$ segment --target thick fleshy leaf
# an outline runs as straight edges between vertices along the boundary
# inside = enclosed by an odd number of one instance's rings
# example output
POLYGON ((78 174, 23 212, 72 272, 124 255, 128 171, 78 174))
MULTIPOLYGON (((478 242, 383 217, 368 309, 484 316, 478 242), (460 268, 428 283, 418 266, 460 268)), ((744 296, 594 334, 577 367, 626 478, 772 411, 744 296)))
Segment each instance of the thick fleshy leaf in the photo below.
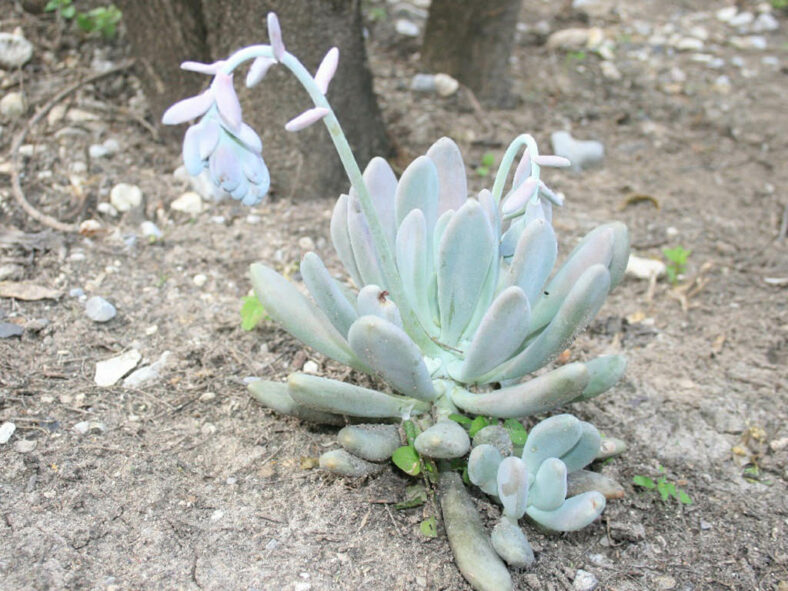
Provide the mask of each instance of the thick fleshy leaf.
POLYGON ((502 291, 487 310, 467 350, 461 372, 463 380, 469 382, 493 369, 510 358, 519 349, 529 332, 530 306, 523 290, 515 285, 502 291))
POLYGON ((333 47, 326 54, 320 64, 314 78, 316 84, 323 94, 326 94, 330 83, 337 69, 339 56, 339 50, 337 47, 333 47))
POLYGON ((470 439, 464 428, 452 420, 442 420, 419 434, 414 441, 414 446, 419 454, 438 459, 452 459, 464 456, 470 450, 470 439))
MULTIPOLYGON (((493 372, 499 380, 517 379, 544 366, 566 349, 576 334, 586 328, 602 306, 610 288, 610 274, 605 266, 599 264, 589 267, 577 281, 568 294, 550 323, 521 353, 493 372)), ((533 317, 536 312, 532 312, 532 331, 533 329, 533 317)))
POLYGON ((630 253, 630 240, 627 226, 621 222, 612 222, 605 225, 611 229, 614 235, 613 244, 613 252, 609 267, 611 278, 611 290, 623 280, 628 262, 630 253))
POLYGON ((396 396, 338 381, 306 374, 296 373, 288 377, 288 392, 294 400, 309 407, 328 412, 358 417, 373 418, 391 418, 400 419, 427 411, 431 405, 417 400, 400 396, 396 396))
POLYGON ((398 308, 394 302, 388 297, 388 293, 376 285, 367 285, 360 290, 357 297, 356 308, 359 316, 376 316, 391 323, 400 328, 403 327, 401 316, 398 308))
POLYGON ((538 155, 532 160, 540 166, 551 167, 561 167, 559 168, 569 167, 571 164, 569 160, 561 156, 553 155, 538 155))
POLYGON ((564 503, 567 493, 567 467, 560 459, 552 457, 543 461, 537 471, 534 482, 529 492, 529 504, 543 511, 552 511, 558 508, 564 503))
POLYGON ((537 301, 532 303, 532 330, 538 330, 549 322, 563 303, 569 292, 590 266, 600 264, 608 267, 612 259, 615 233, 609 226, 600 226, 586 235, 572 252, 544 290, 544 295, 537 301))
POLYGON ((503 515, 501 519, 493 529, 491 536, 491 541, 497 553, 511 566, 517 568, 525 568, 533 564, 535 560, 534 552, 523 531, 517 523, 517 521, 503 515))
POLYGON ((497 255, 497 248, 492 232, 481 206, 474 200, 467 200, 465 204, 451 219, 441 239, 438 252, 437 283, 441 328, 441 341, 450 345, 455 345, 471 320, 484 290, 490 267, 497 255))
POLYGON ((482 394, 473 393, 459 388, 452 392, 452 402, 469 413, 500 418, 519 418, 545 412, 576 399, 588 382, 588 372, 582 363, 566 365, 524 383, 482 394))
POLYGON ((355 262, 362 281, 361 285, 368 285, 373 284, 385 289, 386 285, 369 225, 366 217, 363 213, 359 199, 351 192, 348 203, 348 221, 347 226, 355 262))
POLYGON ((397 222, 395 212, 395 194, 397 187, 397 179, 391 167, 385 159, 376 156, 369 163, 363 173, 363 179, 371 198, 389 244, 393 248, 395 241, 397 229, 397 222))
MULTIPOLYGON (((562 207, 564 203, 564 197, 554 192, 540 179, 538 183, 539 191, 539 195, 554 205, 562 207)), ((546 205, 548 203, 543 201, 546 205)))
POLYGON ((557 255, 557 240, 552 226, 544 220, 538 219, 530 222, 522 232, 516 246, 512 260, 504 278, 504 285, 511 286, 517 286, 521 288, 529 302, 534 302, 541 295, 543 286, 554 266, 557 255))
POLYGON ((616 456, 627 450, 627 446, 626 442, 618 438, 612 437, 602 437, 600 444, 600 448, 595 459, 601 460, 616 456))
POLYGON ((585 527, 595 520, 605 508, 606 501, 604 495, 596 491, 592 491, 572 497, 566 500, 562 506, 553 511, 542 511, 532 506, 527 509, 528 515, 535 521, 547 529, 564 532, 576 531, 585 527))
POLYGON ((468 476, 471 482, 477 486, 486 493, 490 495, 498 495, 498 490, 497 476, 499 465, 503 461, 503 457, 500 451, 492 445, 486 444, 481 444, 473 448, 468 459, 468 476))
POLYGON ((356 264, 351 243, 348 226, 348 220, 349 196, 343 193, 338 199, 334 207, 330 223, 330 232, 333 246, 346 271, 358 288, 364 285, 356 264))
POLYGON ((514 455, 503 459, 499 466, 497 477, 498 495, 503 506, 503 514, 515 520, 520 519, 525 512, 527 504, 529 487, 528 478, 528 473, 525 463, 514 455))
POLYGON ((237 137, 248 149, 257 154, 262 153, 262 142, 260 138, 253 128, 244 123, 241 123, 239 132, 237 137))
POLYGON ((219 71, 215 76, 211 86, 219 113, 230 130, 234 133, 239 132, 242 121, 242 115, 241 106, 233 86, 233 76, 219 71))
POLYGON ((530 176, 532 171, 532 163, 530 153, 528 149, 525 149, 522 156, 515 171, 513 182, 513 186, 517 186, 530 176))
POLYGON ((446 532, 457 567, 476 591, 512 591, 512 581, 508 570, 494 549, 482 524, 475 506, 466 489, 459 474, 455 472, 441 472, 439 484, 439 495, 446 532))
POLYGON ((615 385, 623 375, 626 369, 627 363, 626 358, 622 355, 610 355, 606 356, 601 356, 585 363, 586 366, 589 371, 590 379, 579 400, 587 400, 595 397, 607 391, 615 385))
POLYGON ((435 164, 439 180, 439 201, 438 214, 440 215, 449 210, 460 210, 467 198, 467 181, 464 163, 459 148, 455 142, 449 138, 443 137, 433 144, 429 149, 426 154, 435 164))
POLYGON ((281 29, 278 18, 275 13, 269 12, 267 16, 267 26, 269 39, 274 55, 277 60, 281 61, 286 52, 282 37, 281 29))
POLYGON ((314 349, 342 363, 363 371, 369 371, 367 367, 355 356, 345 340, 330 323, 324 313, 282 276, 264 265, 256 263, 251 266, 251 278, 255 293, 269 315, 282 325, 293 336, 314 349))
POLYGON ((531 429, 524 447, 522 458, 530 472, 536 473, 543 462, 549 458, 559 458, 564 455, 576 445, 583 433, 581 422, 571 414, 560 414, 541 421, 531 429))
POLYGON ((203 169, 203 158, 201 157, 199 148, 202 131, 199 125, 193 125, 188 128, 184 136, 182 147, 182 155, 185 169, 190 175, 195 176, 199 174, 203 169))
POLYGON ((322 107, 316 107, 307 110, 286 123, 285 129, 290 132, 295 132, 300 131, 310 126, 323 118, 330 113, 329 109, 322 107))
POLYGON ((187 98, 177 102, 166 110, 162 117, 162 123, 166 125, 173 125, 183 123, 201 116, 205 114, 211 107, 214 103, 214 94, 210 89, 194 97, 187 98))
POLYGON ((239 186, 245 177, 240 164, 237 152, 226 142, 220 142, 216 149, 209 159, 209 172, 213 183, 227 192, 231 192, 239 186))
POLYGON ((419 156, 404 171, 397 186, 395 200, 396 219, 399 226, 413 209, 420 209, 423 213, 428 233, 430 236, 436 223, 438 216, 439 185, 438 172, 434 162, 426 156, 419 156))
POLYGON ((349 425, 340 430, 337 436, 338 443, 349 452, 368 461, 381 462, 390 459, 395 450, 401 445, 400 437, 397 427, 393 425, 369 424, 349 425))
POLYGON ((241 166, 244 174, 249 181, 254 184, 259 186, 259 188, 263 193, 267 193, 270 183, 270 178, 269 173, 264 161, 260 155, 243 149, 240 153, 241 166))
POLYGON ((569 473, 582 469, 591 463, 596 457, 600 449, 601 437, 597 429, 589 423, 585 422, 581 422, 582 433, 580 438, 573 448, 560 457, 566 466, 569 473))
POLYGON ((180 68, 187 71, 190 71, 208 75, 215 75, 225 63, 222 59, 216 62, 209 64, 193 61, 185 61, 180 64, 180 68))
POLYGON ((198 142, 198 148, 201 160, 207 160, 212 152, 216 149, 220 138, 221 131, 220 126, 214 117, 205 117, 199 125, 200 131, 198 142))
POLYGON ((355 354, 383 380, 401 394, 426 401, 434 400, 436 393, 433 387, 430 375, 425 365, 420 349, 401 328, 377 316, 363 316, 352 324, 348 333, 348 341, 355 354))
POLYGON ((247 88, 251 88, 261 82, 267 73, 271 66, 277 63, 275 59, 261 56, 254 59, 247 74, 245 82, 247 88))
POLYGON ((568 475, 568 485, 567 496, 574 496, 591 491, 597 491, 603 494, 607 500, 619 499, 625 497, 625 490, 618 482, 602 474, 596 472, 584 470, 578 470, 568 475))
POLYGON ((493 198, 491 192, 487 189, 482 189, 477 196, 477 200, 482 207, 487 217, 495 237, 499 238, 501 234, 501 229, 502 221, 498 207, 493 198))
POLYGON ((433 275, 431 244, 428 238, 427 228, 424 213, 419 209, 412 209, 399 226, 396 242, 396 257, 397 267, 406 295, 422 326, 431 336, 437 336, 439 332, 435 324, 433 316, 433 308, 430 304, 430 286, 433 275))
POLYGON ((304 256, 300 268, 301 274, 310 293, 320 309, 325 313, 331 323, 339 332, 343 336, 347 336, 349 328, 358 317, 354 306, 347 298, 341 288, 328 271, 319 256, 313 252, 309 252, 304 256))
POLYGON ((279 413, 315 423, 341 426, 345 424, 345 420, 343 416, 316 410, 300 404, 296 403, 288 393, 288 387, 286 383, 263 380, 256 380, 249 383, 248 388, 253 398, 262 405, 272 409, 279 413))
POLYGON ((364 477, 379 473, 384 469, 384 465, 369 462, 343 449, 339 449, 326 452, 319 457, 319 464, 321 469, 343 476, 354 478, 364 477))
POLYGON ((502 200, 501 211, 504 216, 512 215, 525 209, 526 205, 533 196, 537 188, 537 179, 530 177, 524 180, 521 184, 514 189, 502 200))
POLYGON ((246 197, 248 193, 250 188, 250 184, 247 178, 242 175, 238 184, 235 188, 229 191, 232 198, 238 200, 242 200, 246 197))

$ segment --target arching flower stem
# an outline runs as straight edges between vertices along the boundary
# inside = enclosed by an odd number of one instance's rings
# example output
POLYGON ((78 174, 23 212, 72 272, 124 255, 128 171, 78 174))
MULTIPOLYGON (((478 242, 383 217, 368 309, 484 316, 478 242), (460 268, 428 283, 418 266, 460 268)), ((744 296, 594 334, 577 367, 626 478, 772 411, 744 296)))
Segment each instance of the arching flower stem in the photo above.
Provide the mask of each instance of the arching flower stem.
MULTIPOLYGON (((288 68, 305 89, 316 107, 325 108, 328 112, 323 120, 347 175, 359 199, 363 212, 367 219, 374 242, 378 252, 383 273, 389 290, 400 311, 405 330, 424 352, 439 354, 441 350, 430 338, 419 322, 416 314, 410 304, 396 268, 395 259, 363 178, 362 173, 339 122, 320 87, 311 74, 294 55, 286 51, 278 61, 284 66, 288 68)), ((272 46, 260 44, 247 47, 238 51, 229 57, 223 65, 224 72, 230 74, 236 68, 246 61, 260 57, 275 58, 272 46)))
POLYGON ((506 181, 508 177, 515 158, 520 149, 525 146, 529 153, 531 158, 531 171, 529 176, 536 179, 538 183, 540 172, 540 166, 534 161, 539 155, 538 147, 534 138, 529 134, 521 134, 511 142, 506 151, 496 174, 492 192, 492 196, 496 204, 499 204, 503 193, 506 181))

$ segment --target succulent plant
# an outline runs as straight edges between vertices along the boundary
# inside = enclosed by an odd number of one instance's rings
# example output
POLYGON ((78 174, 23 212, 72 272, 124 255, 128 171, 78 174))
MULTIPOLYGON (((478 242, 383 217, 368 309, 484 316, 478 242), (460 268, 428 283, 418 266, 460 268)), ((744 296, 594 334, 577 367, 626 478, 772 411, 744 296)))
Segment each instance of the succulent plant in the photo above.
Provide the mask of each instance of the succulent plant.
POLYGON ((177 103, 164 115, 167 124, 202 116, 202 121, 187 131, 183 159, 190 174, 208 170, 216 188, 248 203, 259 202, 269 183, 258 136, 241 122, 241 110, 232 88, 232 73, 240 64, 253 59, 246 84, 257 84, 271 65, 285 65, 300 81, 316 105, 285 125, 292 132, 321 120, 326 124, 352 185, 338 198, 331 217, 330 238, 351 283, 335 279, 317 253, 306 253, 299 268, 308 294, 263 262, 251 265, 251 284, 269 316, 300 341, 333 360, 373 377, 380 386, 374 389, 304 373, 290 374, 286 384, 259 379, 248 386, 254 399, 278 412, 318 423, 345 426, 349 417, 379 423, 347 425, 339 432, 339 448, 320 457, 321 468, 346 476, 367 476, 379 472, 389 457, 411 474, 417 474, 422 464, 438 469, 444 522, 459 568, 476 589, 507 589, 512 583, 499 555, 514 566, 528 566, 535 557, 517 521, 525 515, 550 530, 569 531, 588 525, 604 509, 605 497, 597 489, 614 490, 616 485, 582 469, 598 456, 623 451, 618 439, 603 444, 596 428, 565 413, 542 421, 532 428, 519 458, 501 426, 492 425, 477 439, 466 464, 471 481, 501 502, 504 513, 489 542, 454 470, 472 448, 469 433, 455 419, 462 413, 495 419, 519 420, 601 394, 611 388, 625 371, 625 359, 616 355, 562 365, 534 377, 530 375, 548 366, 594 318, 610 290, 622 280, 629 253, 628 231, 622 223, 606 223, 587 234, 556 270, 558 244, 552 224, 553 207, 563 205, 563 199, 541 180, 542 167, 570 165, 565 158, 540 155, 533 137, 521 134, 507 148, 491 189, 470 197, 460 148, 449 138, 441 138, 397 176, 385 160, 375 157, 361 173, 324 93, 337 66, 338 52, 332 48, 313 77, 284 46, 276 17, 268 15, 270 45, 250 46, 213 65, 186 63, 186 68, 215 75, 213 84, 203 95, 177 103), (396 424, 406 426, 404 446, 396 424))

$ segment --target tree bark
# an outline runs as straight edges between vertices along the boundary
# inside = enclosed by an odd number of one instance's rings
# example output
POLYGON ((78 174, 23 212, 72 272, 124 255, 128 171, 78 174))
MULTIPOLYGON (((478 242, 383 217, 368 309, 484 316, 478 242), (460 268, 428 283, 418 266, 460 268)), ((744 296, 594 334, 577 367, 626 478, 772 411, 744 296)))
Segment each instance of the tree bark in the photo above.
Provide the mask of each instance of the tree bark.
MULTIPOLYGON (((298 57, 310 71, 314 72, 327 51, 334 45, 340 48, 340 66, 327 94, 362 168, 374 155, 389 156, 391 148, 372 86, 372 78, 368 68, 362 30, 359 0, 120 0, 131 43, 142 67, 138 68, 156 119, 173 102, 196 93, 207 81, 207 77, 179 70, 179 63, 185 60, 212 61, 223 58, 243 46, 267 42, 266 16, 269 11, 277 12, 287 49, 298 57)), ((281 66, 274 66, 260 85, 248 90, 243 85, 246 69, 239 69, 235 84, 243 107, 245 121, 259 133, 263 141, 263 156, 271 171, 272 191, 281 195, 311 198, 335 196, 348 188, 348 182, 325 128, 320 123, 295 134, 283 130, 287 121, 313 105, 294 77, 281 66)))
POLYGON ((499 0, 495 2, 484 0, 433 0, 430 7, 422 48, 422 62, 434 72, 444 72, 453 76, 473 91, 477 98, 486 105, 496 107, 511 107, 514 103, 509 75, 509 60, 515 41, 516 25, 521 6, 521 0, 499 0))

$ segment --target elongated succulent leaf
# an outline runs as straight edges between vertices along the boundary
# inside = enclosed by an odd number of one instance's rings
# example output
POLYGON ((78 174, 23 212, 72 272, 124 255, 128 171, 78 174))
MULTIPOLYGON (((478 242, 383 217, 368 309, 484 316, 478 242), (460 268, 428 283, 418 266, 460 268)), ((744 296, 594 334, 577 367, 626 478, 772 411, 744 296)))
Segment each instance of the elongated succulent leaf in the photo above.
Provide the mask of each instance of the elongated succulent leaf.
POLYGON ((400 327, 377 316, 367 316, 360 317, 351 327, 348 336, 350 346, 357 356, 395 390, 402 394, 425 401, 434 400, 436 394, 428 371, 424 363, 421 352, 417 346, 400 327))
POLYGON ((567 469, 565 464, 559 459, 552 457, 544 460, 538 470, 533 484, 529 492, 529 504, 543 511, 552 511, 559 508, 565 501, 567 494, 567 469))
POLYGON ((578 470, 568 475, 568 485, 567 496, 574 496, 591 491, 597 491, 603 494, 607 500, 619 499, 625 497, 625 490, 618 482, 602 474, 596 472, 585 470, 578 470))
POLYGON ((391 247, 393 247, 398 223, 395 214, 395 192, 397 188, 397 179, 391 167, 386 160, 380 157, 374 157, 369 163, 363 173, 363 179, 372 199, 377 214, 391 247))
POLYGON ((343 449, 336 449, 322 454, 319 459, 319 464, 321 468, 339 475, 354 478, 358 478, 367 476, 381 472, 386 466, 370 462, 356 456, 343 449))
POLYGON ((385 284, 377 252, 366 216, 363 213, 359 199, 351 192, 348 205, 348 230, 355 262, 362 281, 361 285, 375 284, 385 288, 385 284))
POLYGON ((487 310, 467 350, 461 373, 463 381, 470 382, 508 360, 519 348, 529 333, 530 309, 528 300, 521 287, 511 286, 500 293, 487 310))
POLYGON ((278 273, 258 262, 250 267, 251 278, 255 293, 269 315, 282 325, 290 334, 309 346, 335 360, 360 370, 367 371, 367 369, 352 352, 344 338, 334 327, 319 308, 297 290, 295 286, 278 273))
POLYGON ((340 430, 337 436, 338 443, 347 451, 365 460, 376 462, 387 461, 401 444, 398 429, 393 425, 367 424, 361 425, 349 425, 340 430))
POLYGON ((312 252, 308 252, 303 258, 300 269, 304 281, 310 293, 320 309, 324 312, 334 327, 338 330, 340 334, 346 337, 351 324, 359 317, 355 309, 341 288, 328 271, 319 256, 312 252))
POLYGON ((434 162, 439 177, 439 215, 449 210, 460 210, 467 198, 467 181, 463 159, 459 148, 455 142, 449 138, 443 137, 434 143, 428 150, 426 155, 434 162))
POLYGON ((438 218, 439 192, 439 182, 437 169, 433 161, 426 156, 419 156, 404 171, 397 186, 395 200, 397 225, 401 225, 407 216, 415 209, 421 210, 424 216, 428 233, 430 235, 438 218))
POLYGON ((345 419, 339 415, 315 410, 295 402, 289 394, 287 384, 283 383, 264 380, 256 380, 247 385, 252 396, 257 402, 282 414, 295 417, 304 420, 321 424, 336 425, 345 425, 345 419))
POLYGON ((612 222, 604 225, 611 229, 614 235, 613 246, 613 252, 609 267, 611 278, 611 289, 618 285, 624 277, 630 254, 630 240, 627 226, 621 222, 612 222))
MULTIPOLYGON (((587 269, 574 285, 550 323, 523 351, 492 373, 489 378, 497 380, 516 379, 544 366, 561 353, 571 342, 575 335, 586 328, 602 306, 609 291, 610 283, 610 274, 605 266, 598 264, 587 269)), ((532 310, 532 329, 534 313, 532 310)))
POLYGON ((492 232, 480 205, 475 200, 468 200, 464 206, 452 217, 441 239, 438 254, 437 282, 441 327, 441 341, 450 345, 456 344, 459 338, 473 316, 497 251, 492 232))
POLYGON ((576 531, 585 527, 595 520, 605 508, 606 501, 604 495, 596 491, 591 491, 567 499, 562 506, 553 511, 543 511, 533 506, 527 508, 527 514, 535 521, 547 529, 564 532, 576 531))
POLYGON ((441 472, 439 484, 439 497, 447 536, 458 568, 474 589, 478 591, 512 591, 511 577, 507 568, 494 549, 485 531, 473 502, 466 490, 461 478, 456 472, 441 472))
POLYGON ((369 315, 381 318, 401 328, 402 328, 402 319, 398 308, 394 302, 389 298, 386 292, 376 285, 367 285, 358 292, 356 308, 359 316, 364 316, 369 315))
MULTIPOLYGON (((426 221, 424 213, 419 209, 412 209, 405 217, 399 228, 396 241, 396 253, 397 267, 407 296, 412 307, 415 311, 422 326, 432 336, 438 336, 438 330, 434 322, 433 309, 437 309, 437 304, 431 305, 431 282, 433 278, 433 268, 432 245, 428 234, 426 221)), ((427 160, 431 167, 431 161, 427 160)))
POLYGON ((561 367, 551 372, 524 383, 483 394, 478 394, 457 388, 452 394, 452 400, 457 406, 470 413, 501 418, 518 418, 542 413, 574 400, 582 392, 588 381, 588 371, 582 363, 573 363, 561 367))
POLYGON ((491 193, 488 189, 482 189, 477 196, 477 200, 482 207, 493 231, 494 236, 500 236, 502 222, 499 209, 491 193))
POLYGON ((536 330, 549 323, 582 275, 591 267, 595 265, 602 265, 607 269, 612 259, 615 234, 612 228, 608 226, 600 226, 587 234, 570 254, 567 259, 545 288, 544 293, 532 307, 532 330, 536 330))
POLYGON ((330 225, 330 232, 333 244, 339 258, 346 270, 357 287, 363 286, 360 274, 357 267, 353 253, 348 226, 348 218, 349 196, 343 193, 338 199, 333 210, 330 225))
POLYGON ((522 458, 528 470, 533 473, 537 472, 543 461, 549 458, 559 458, 572 449, 580 439, 583 433, 581 422, 571 414, 562 414, 551 417, 540 422, 530 430, 523 452, 522 458))
POLYGON ((580 438, 573 448, 561 456, 561 459, 564 463, 569 473, 582 469, 592 462, 596 457, 600 449, 601 437, 597 429, 589 423, 585 422, 580 422, 582 433, 580 438))
POLYGON ((481 444, 474 447, 470 454, 468 461, 468 474, 470 481, 486 493, 490 495, 497 495, 498 491, 497 475, 499 466, 503 459, 501 452, 495 446, 488 444, 481 444))
POLYGON ((430 427, 418 435, 415 440, 414 445, 419 454, 433 458, 442 459, 452 459, 464 456, 470 448, 470 439, 467 432, 456 422, 449 420, 443 420, 430 427))
POLYGON ((499 466, 497 475, 498 495, 503 507, 503 514, 517 521, 525 512, 527 504, 529 491, 528 472, 524 462, 513 455, 502 460, 499 466))
POLYGON ((543 293, 543 287, 553 268, 557 255, 557 240, 552 226, 543 219, 538 219, 530 222, 525 228, 520 236, 510 265, 504 278, 504 286, 519 286, 523 291, 530 302, 536 302, 543 293))
POLYGON ((392 395, 330 379, 295 372, 288 377, 288 392, 295 401, 311 408, 344 415, 371 418, 400 418, 428 410, 429 404, 414 399, 392 395))
POLYGON ((501 520, 493 529, 491 536, 491 541, 497 553, 511 566, 517 568, 524 568, 533 564, 535 559, 533 550, 524 533, 516 521, 506 516, 502 516, 501 520))
POLYGON ((590 379, 588 384, 577 401, 587 400, 595 397, 607 391, 615 385, 623 375, 626 369, 627 362, 625 357, 621 355, 611 355, 607 356, 601 356, 585 363, 586 366, 589 371, 590 379))
POLYGON ((618 438, 612 437, 602 437, 600 444, 600 448, 595 459, 605 459, 616 456, 626 451, 627 447, 626 442, 618 438))

